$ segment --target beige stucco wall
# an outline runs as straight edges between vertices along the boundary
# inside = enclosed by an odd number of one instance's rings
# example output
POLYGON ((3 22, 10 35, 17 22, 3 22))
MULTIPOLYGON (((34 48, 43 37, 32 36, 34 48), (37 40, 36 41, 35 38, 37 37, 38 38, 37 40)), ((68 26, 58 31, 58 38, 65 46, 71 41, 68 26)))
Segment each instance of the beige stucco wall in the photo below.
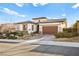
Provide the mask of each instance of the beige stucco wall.
POLYGON ((43 29, 41 28, 44 27, 40 25, 39 28, 39 33, 43 34, 41 33, 43 33, 43 29))
POLYGON ((23 24, 16 24, 16 30, 23 31, 23 24))
POLYGON ((16 30, 22 31, 25 30, 29 32, 27 33, 32 33, 37 31, 37 25, 32 23, 25 23, 23 24, 16 24, 16 30), (23 29, 23 27, 25 24, 26 29, 23 29), (32 28, 32 24, 33 26, 33 31, 32 28))
POLYGON ((45 26, 58 26, 58 32, 63 32, 63 28, 62 23, 40 23, 39 26, 39 32, 42 33, 43 33, 42 27, 45 26))
POLYGON ((62 28, 67 28, 67 26, 66 22, 64 22, 61 24, 62 28))
POLYGON ((37 26, 38 25, 34 24, 29 23, 27 28, 28 32, 28 33, 32 33, 37 31, 37 26), (32 24, 33 26, 33 31, 32 28, 32 24))

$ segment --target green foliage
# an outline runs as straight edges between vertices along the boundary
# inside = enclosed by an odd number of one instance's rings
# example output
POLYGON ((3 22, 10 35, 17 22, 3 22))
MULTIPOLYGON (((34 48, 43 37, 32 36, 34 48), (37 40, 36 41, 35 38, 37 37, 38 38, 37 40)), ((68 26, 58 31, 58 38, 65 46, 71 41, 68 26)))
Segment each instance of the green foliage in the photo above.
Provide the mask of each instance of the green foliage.
POLYGON ((11 36, 7 37, 7 39, 16 39, 18 38, 14 36, 11 36))
POLYGON ((69 38, 73 37, 78 36, 78 33, 74 32, 73 33, 65 32, 62 32, 55 34, 56 38, 69 38))
POLYGON ((16 35, 21 36, 28 34, 27 33, 27 31, 19 31, 17 32, 18 34, 16 35))
POLYGON ((21 31, 11 32, 5 31, 7 32, 0 32, 0 39, 17 39, 17 37, 19 37, 23 36, 27 34, 27 31, 21 31))
POLYGON ((72 28, 76 29, 77 27, 77 22, 74 24, 73 24, 72 28))
POLYGON ((73 32, 77 32, 77 28, 65 28, 64 27, 63 32, 71 32, 69 33, 73 32))
POLYGON ((64 28, 63 31, 66 32, 72 32, 72 29, 70 28, 64 28))

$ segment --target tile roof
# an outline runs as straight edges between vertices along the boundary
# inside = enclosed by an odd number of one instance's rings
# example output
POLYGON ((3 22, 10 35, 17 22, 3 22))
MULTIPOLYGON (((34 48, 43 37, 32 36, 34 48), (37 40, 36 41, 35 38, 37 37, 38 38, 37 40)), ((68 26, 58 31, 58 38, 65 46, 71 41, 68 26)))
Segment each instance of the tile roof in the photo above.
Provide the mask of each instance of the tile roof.
POLYGON ((37 24, 35 22, 29 21, 25 21, 23 22, 19 22, 15 24, 18 24, 29 23, 37 24))

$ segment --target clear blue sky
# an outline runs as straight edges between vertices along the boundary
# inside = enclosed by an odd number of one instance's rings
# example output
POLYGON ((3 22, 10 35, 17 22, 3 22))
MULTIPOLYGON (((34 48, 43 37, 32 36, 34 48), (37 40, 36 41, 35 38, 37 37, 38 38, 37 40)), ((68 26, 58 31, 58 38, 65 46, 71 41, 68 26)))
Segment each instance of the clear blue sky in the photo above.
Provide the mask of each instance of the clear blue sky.
POLYGON ((8 23, 19 22, 23 21, 32 20, 32 18, 37 17, 48 17, 49 19, 52 18, 67 18, 68 24, 69 25, 73 24, 78 18, 79 20, 79 4, 74 4, 76 3, 72 4, 74 3, 38 3, 40 4, 36 3, 28 3, 22 4, 8 3, 0 3, 0 23, 8 23))

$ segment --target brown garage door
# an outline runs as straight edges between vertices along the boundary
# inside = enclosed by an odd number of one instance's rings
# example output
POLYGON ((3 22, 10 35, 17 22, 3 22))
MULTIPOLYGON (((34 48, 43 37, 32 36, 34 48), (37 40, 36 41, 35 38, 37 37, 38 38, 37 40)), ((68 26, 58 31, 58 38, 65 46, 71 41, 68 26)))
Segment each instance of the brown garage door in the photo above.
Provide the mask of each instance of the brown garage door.
POLYGON ((53 34, 57 33, 58 29, 58 27, 56 26, 43 26, 43 34, 53 34))

